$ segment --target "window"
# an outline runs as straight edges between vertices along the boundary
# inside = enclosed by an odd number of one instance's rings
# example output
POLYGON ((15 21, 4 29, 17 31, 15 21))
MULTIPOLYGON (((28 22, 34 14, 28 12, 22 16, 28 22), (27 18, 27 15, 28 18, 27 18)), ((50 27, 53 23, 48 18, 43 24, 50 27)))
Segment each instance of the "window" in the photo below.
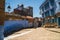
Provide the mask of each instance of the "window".
POLYGON ((60 17, 58 17, 58 24, 60 27, 60 17))
POLYGON ((44 7, 42 7, 42 11, 44 12, 44 7))
POLYGON ((49 8, 49 3, 48 1, 45 5, 45 10, 49 8))
POLYGON ((48 11, 46 12, 45 13, 45 17, 50 16, 49 11, 48 11))
POLYGON ((42 15, 43 19, 44 17, 44 12, 42 15))
POLYGON ((60 7, 60 1, 59 3, 59 9, 60 7))
POLYGON ((50 0, 51 7, 52 6, 54 6, 54 0, 50 0))
POLYGON ((55 8, 51 9, 51 15, 53 16, 55 12, 54 9, 55 8))

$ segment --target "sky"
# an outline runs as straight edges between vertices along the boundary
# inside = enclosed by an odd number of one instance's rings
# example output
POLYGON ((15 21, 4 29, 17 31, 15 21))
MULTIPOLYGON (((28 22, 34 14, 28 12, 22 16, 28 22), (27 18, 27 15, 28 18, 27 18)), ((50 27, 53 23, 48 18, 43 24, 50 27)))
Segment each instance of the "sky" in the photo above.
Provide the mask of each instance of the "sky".
POLYGON ((16 9, 18 4, 20 4, 18 5, 24 4, 24 7, 28 7, 29 6, 33 7, 33 17, 41 17, 39 8, 41 5, 45 0, 6 0, 5 3, 5 12, 8 12, 7 6, 10 4, 11 8, 11 13, 15 7, 16 9))

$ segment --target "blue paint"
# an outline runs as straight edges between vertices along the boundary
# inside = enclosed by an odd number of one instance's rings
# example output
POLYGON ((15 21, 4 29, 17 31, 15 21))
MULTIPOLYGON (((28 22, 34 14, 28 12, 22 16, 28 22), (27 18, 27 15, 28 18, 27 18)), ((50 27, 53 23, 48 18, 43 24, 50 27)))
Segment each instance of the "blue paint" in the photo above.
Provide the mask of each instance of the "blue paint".
POLYGON ((0 26, 0 40, 3 40, 4 38, 4 33, 3 35, 4 29, 4 27, 2 26, 0 26))
POLYGON ((19 21, 14 20, 12 21, 5 21, 4 26, 4 34, 8 34, 14 31, 20 30, 20 29, 28 27, 28 21, 26 20, 17 20, 19 21))

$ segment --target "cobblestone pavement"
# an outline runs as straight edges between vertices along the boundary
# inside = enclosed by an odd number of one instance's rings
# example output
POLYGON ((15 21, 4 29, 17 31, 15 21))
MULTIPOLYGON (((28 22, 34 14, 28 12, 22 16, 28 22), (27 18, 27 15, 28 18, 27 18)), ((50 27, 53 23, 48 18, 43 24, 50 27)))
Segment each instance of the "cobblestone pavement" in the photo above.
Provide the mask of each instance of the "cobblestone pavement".
MULTIPOLYGON (((50 28, 38 28, 36 29, 33 30, 33 28, 31 32, 24 35, 13 38, 8 39, 10 40, 60 40, 60 33, 54 32, 46 29, 48 29, 50 28)), ((58 32, 60 30, 59 28, 58 32)), ((51 29, 52 29, 51 27, 50 30, 51 29)), ((55 30, 55 29, 54 28, 54 30, 55 30)), ((16 35, 16 34, 15 33, 15 35, 16 35)))

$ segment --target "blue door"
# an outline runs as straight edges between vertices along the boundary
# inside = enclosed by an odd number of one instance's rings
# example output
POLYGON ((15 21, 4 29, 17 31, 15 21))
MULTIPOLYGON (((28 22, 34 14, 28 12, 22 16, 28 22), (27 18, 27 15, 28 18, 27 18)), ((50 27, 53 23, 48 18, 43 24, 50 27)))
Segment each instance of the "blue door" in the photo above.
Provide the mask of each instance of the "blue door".
POLYGON ((58 24, 60 27, 60 17, 58 17, 58 24))

